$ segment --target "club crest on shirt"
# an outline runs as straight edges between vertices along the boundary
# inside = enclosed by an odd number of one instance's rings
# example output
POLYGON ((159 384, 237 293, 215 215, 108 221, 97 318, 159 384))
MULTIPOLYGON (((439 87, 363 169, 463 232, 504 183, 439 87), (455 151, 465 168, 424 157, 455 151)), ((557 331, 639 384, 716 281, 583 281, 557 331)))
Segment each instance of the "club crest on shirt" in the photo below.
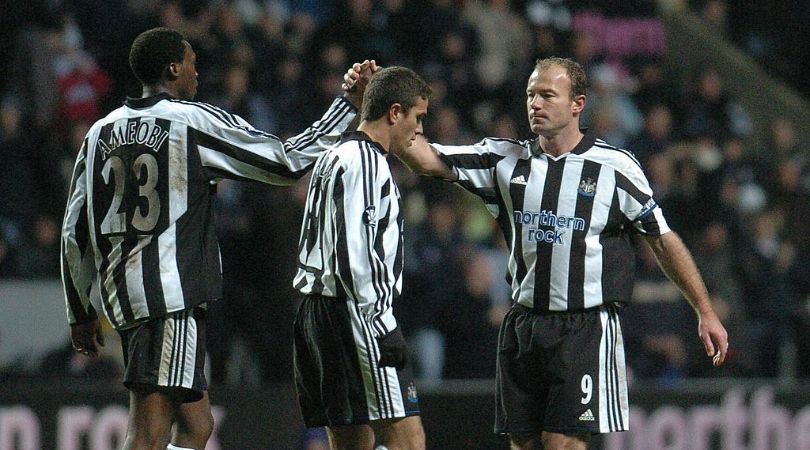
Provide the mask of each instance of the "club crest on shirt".
POLYGON ((583 179, 580 183, 578 189, 578 193, 583 196, 590 197, 594 197, 597 184, 596 181, 589 177, 587 179, 583 179))
POLYGON ((363 223, 373 227, 377 225, 376 210, 376 205, 369 205, 365 210, 363 214, 363 223))
POLYGON ((410 382, 407 388, 407 396, 408 400, 412 403, 416 403, 418 400, 417 391, 414 383, 410 382))

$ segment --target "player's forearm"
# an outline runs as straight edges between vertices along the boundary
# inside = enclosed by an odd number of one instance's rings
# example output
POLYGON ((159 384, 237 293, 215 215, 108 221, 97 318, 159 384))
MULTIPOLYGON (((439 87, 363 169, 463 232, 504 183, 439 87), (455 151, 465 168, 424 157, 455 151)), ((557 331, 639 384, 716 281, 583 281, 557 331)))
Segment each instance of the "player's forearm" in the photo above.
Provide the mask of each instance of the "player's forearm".
POLYGON ((393 315, 392 305, 393 295, 397 288, 395 284, 396 277, 389 268, 390 266, 377 252, 372 242, 370 246, 364 246, 361 242, 369 242, 362 238, 348 244, 349 252, 348 261, 353 282, 352 291, 353 296, 358 306, 375 337, 383 336, 395 329, 397 325, 393 315))
POLYGON ((356 109, 344 98, 337 98, 325 113, 321 119, 315 122, 303 132, 286 140, 283 144, 280 154, 281 158, 278 162, 284 165, 294 172, 307 171, 314 163, 323 150, 330 147, 338 142, 342 133, 348 130, 357 115, 356 109))
POLYGON ((369 322, 372 328, 375 337, 379 337, 384 336, 390 333, 398 327, 397 322, 393 314, 393 310, 391 306, 392 299, 388 296, 388 298, 378 299, 374 306, 373 311, 369 318, 369 322))
POLYGON ((215 122, 211 121, 200 124, 200 130, 195 134, 202 165, 210 171, 209 176, 213 179, 234 177, 238 179, 246 178, 268 184, 284 186, 292 185, 309 172, 323 151, 337 143, 341 135, 356 116, 356 109, 344 98, 337 98, 321 118, 301 133, 284 141, 266 132, 254 128, 237 116, 232 127, 214 126, 215 122))
POLYGON ((424 136, 418 135, 413 144, 397 155, 412 171, 416 173, 440 178, 451 181, 455 181, 458 178, 454 171, 439 158, 438 153, 427 141, 424 136))
POLYGON ((352 295, 364 319, 375 337, 381 337, 391 332, 398 326, 394 317, 392 308, 393 294, 396 288, 393 283, 388 282, 393 278, 387 275, 382 277, 380 269, 384 272, 388 272, 387 266, 380 260, 375 258, 371 265, 355 258, 359 263, 352 264, 351 270, 354 283, 352 295))
POLYGON ((706 287, 690 252, 678 235, 674 232, 670 232, 658 237, 648 237, 647 241, 656 255, 659 265, 668 277, 681 291, 689 303, 699 316, 706 314, 714 314, 706 287))
POLYGON ((62 249, 62 280, 69 323, 85 322, 97 316, 90 300, 89 295, 95 273, 95 269, 89 249, 82 252, 78 245, 74 236, 70 235, 70 231, 66 231, 61 245, 62 249))

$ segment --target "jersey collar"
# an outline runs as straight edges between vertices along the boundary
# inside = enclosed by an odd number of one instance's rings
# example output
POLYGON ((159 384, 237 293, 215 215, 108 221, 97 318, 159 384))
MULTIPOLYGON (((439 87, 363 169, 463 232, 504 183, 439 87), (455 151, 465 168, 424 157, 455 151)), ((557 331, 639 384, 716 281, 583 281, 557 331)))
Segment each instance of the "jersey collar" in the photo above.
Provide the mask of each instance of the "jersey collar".
POLYGON ((163 100, 172 99, 173 97, 167 93, 163 92, 150 97, 140 98, 136 98, 128 97, 126 101, 124 102, 127 107, 134 109, 143 109, 151 107, 163 100))
POLYGON ((361 131, 349 131, 341 134, 340 141, 341 143, 350 141, 354 140, 361 141, 366 141, 372 144, 373 147, 379 152, 384 155, 386 155, 384 148, 378 143, 374 141, 365 133, 361 131))
POLYGON ((580 130, 583 132, 584 136, 571 152, 571 153, 580 155, 589 149, 594 145, 596 138, 592 132, 590 132, 588 128, 584 128, 580 130))
MULTIPOLYGON (((584 135, 578 144, 568 153, 577 154, 582 154, 594 145, 596 138, 593 134, 587 127, 579 129, 584 135)), ((530 150, 531 156, 538 156, 545 153, 540 144, 539 136, 533 140, 530 145, 530 150)))

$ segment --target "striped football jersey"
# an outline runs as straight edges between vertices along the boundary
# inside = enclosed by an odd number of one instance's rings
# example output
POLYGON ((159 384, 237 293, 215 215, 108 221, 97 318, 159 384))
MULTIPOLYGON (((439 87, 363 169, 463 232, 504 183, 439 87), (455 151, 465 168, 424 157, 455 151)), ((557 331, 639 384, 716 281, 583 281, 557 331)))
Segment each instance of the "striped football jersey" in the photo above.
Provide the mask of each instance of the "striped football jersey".
POLYGON ((401 293, 403 256, 402 237, 402 220, 399 203, 399 191, 392 177, 383 149, 361 132, 344 133, 340 144, 324 153, 319 159, 312 173, 299 243, 298 269, 293 286, 302 293, 344 298, 354 301, 367 324, 370 336, 379 337, 387 334, 396 328, 391 302, 401 293))
POLYGON ((122 329, 147 319, 190 308, 221 296, 221 269, 219 249, 211 211, 215 184, 218 179, 254 180, 272 184, 292 184, 309 170, 322 150, 334 143, 356 115, 356 109, 344 98, 336 99, 322 118, 302 133, 286 141, 254 128, 242 118, 208 104, 174 99, 165 93, 152 97, 126 100, 125 104, 94 124, 86 136, 75 163, 62 230, 62 274, 69 323, 81 323, 98 316, 89 299, 93 280, 97 279, 102 308, 113 326, 122 329))
POLYGON ((629 301, 632 292, 635 255, 630 233, 656 236, 668 232, 669 228, 639 163, 630 152, 609 145, 588 132, 572 151, 556 157, 542 151, 537 139, 522 141, 488 138, 474 145, 456 146, 432 145, 438 150, 440 158, 458 174, 457 184, 481 198, 500 226, 510 249, 507 277, 512 289, 512 300, 524 306, 542 311, 577 311, 615 302, 629 301))

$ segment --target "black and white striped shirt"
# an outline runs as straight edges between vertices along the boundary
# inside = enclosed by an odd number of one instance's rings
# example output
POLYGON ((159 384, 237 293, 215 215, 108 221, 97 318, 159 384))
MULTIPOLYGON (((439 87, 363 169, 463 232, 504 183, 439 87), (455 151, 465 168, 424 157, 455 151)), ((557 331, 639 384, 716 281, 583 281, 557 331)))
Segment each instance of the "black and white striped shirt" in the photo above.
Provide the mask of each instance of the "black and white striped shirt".
POLYGON ((496 218, 510 247, 507 278, 512 288, 512 299, 522 305, 542 311, 571 311, 587 309, 612 302, 629 300, 632 293, 634 269, 634 248, 630 239, 631 232, 658 236, 667 232, 669 228, 640 165, 631 153, 609 145, 588 132, 571 152, 555 157, 543 152, 537 139, 522 142, 490 138, 470 146, 445 146, 434 144, 442 160, 456 171, 459 185, 482 198, 489 210, 496 218))
POLYGON ((304 294, 316 294, 331 297, 344 297, 354 301, 376 338, 389 333, 397 327, 392 308, 392 301, 401 293, 403 255, 402 238, 402 222, 399 203, 399 191, 392 177, 384 149, 362 132, 344 133, 340 143, 320 156, 312 173, 300 238, 298 267, 293 286, 304 294))
POLYGON ((127 100, 125 104, 94 124, 87 135, 76 161, 62 229, 62 273, 69 323, 78 323, 96 318, 96 312, 89 300, 92 281, 97 277, 102 306, 112 326, 121 329, 143 320, 190 308, 221 296, 221 270, 219 248, 211 212, 212 187, 218 178, 248 179, 275 184, 291 184, 306 173, 323 149, 333 144, 356 115, 356 109, 344 98, 336 99, 323 117, 301 134, 284 142, 249 125, 244 119, 205 103, 176 100, 164 93, 153 97, 127 100))

